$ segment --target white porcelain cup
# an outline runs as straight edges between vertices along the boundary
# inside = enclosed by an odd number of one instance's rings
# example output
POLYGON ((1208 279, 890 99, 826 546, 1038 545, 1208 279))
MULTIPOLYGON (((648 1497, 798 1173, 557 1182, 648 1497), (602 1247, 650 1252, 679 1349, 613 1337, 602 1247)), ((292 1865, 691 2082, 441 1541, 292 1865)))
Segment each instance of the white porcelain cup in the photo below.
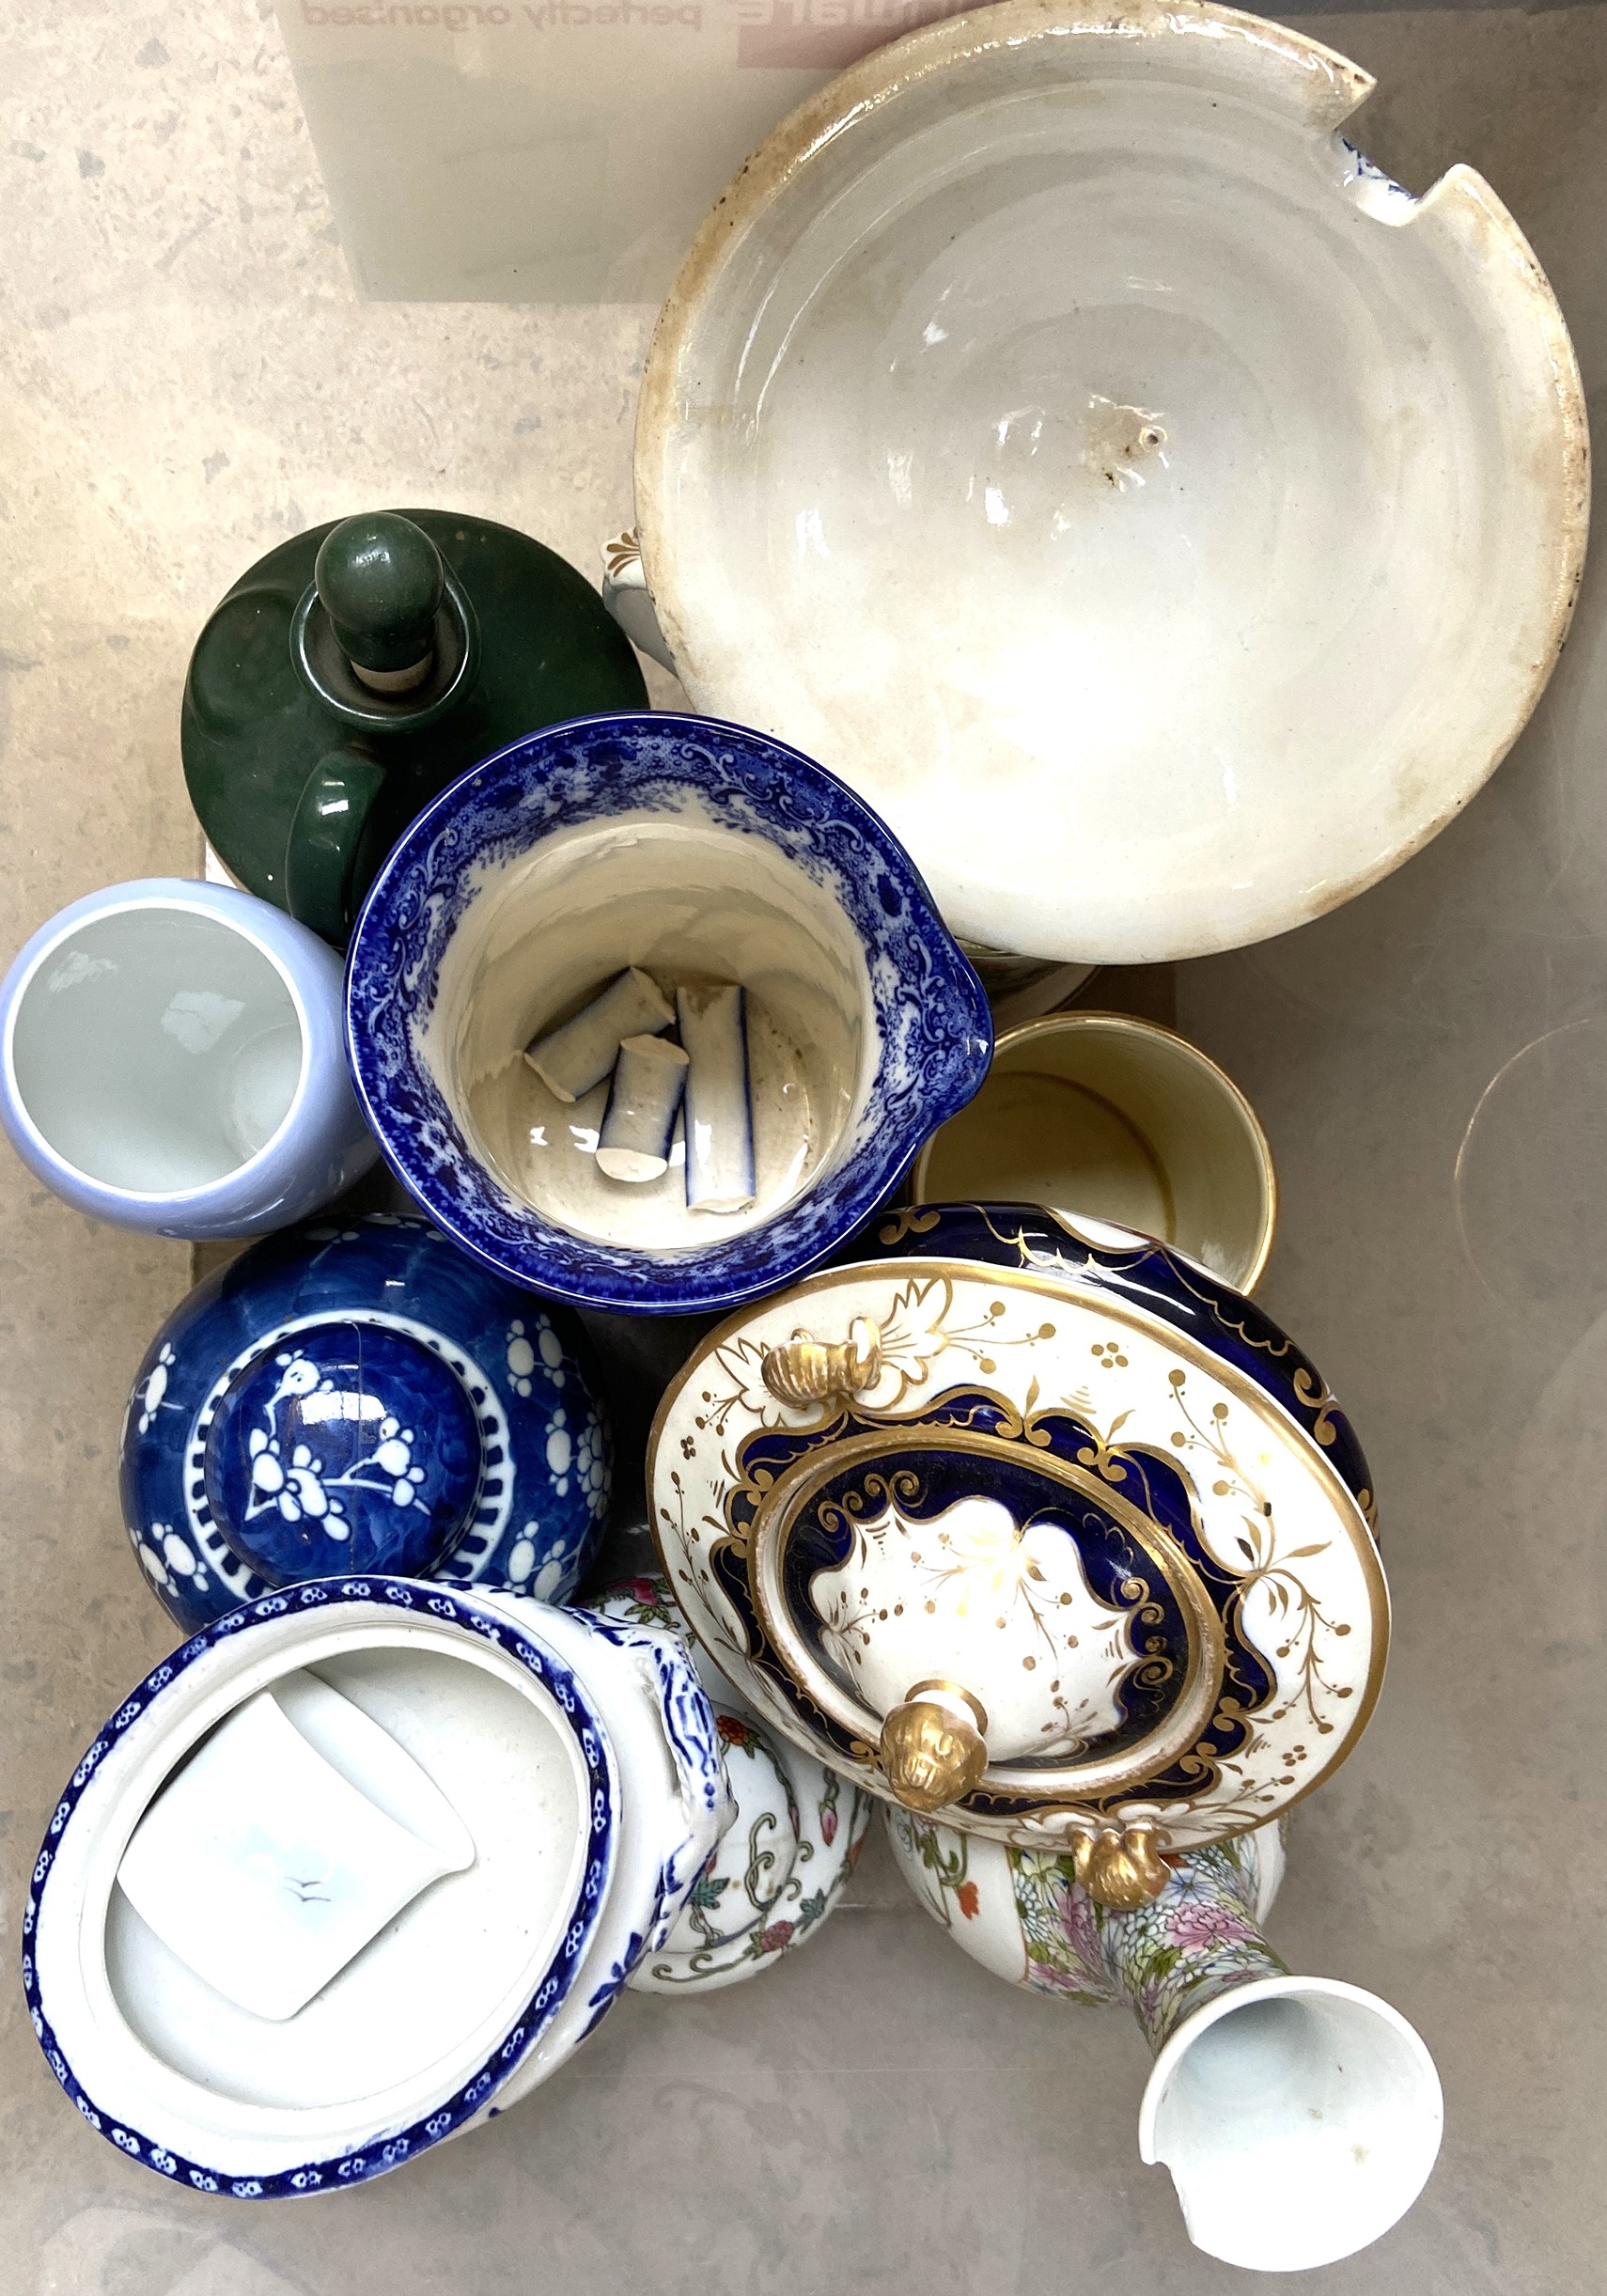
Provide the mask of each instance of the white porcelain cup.
POLYGON ((146 879, 114 885, 69 905, 31 937, 0 983, 0 1120, 18 1153, 45 1184, 90 1217, 180 1239, 262 1234, 308 1215, 348 1187, 378 1155, 352 1092, 343 1044, 342 967, 335 954, 305 927, 238 888, 176 879, 146 879))

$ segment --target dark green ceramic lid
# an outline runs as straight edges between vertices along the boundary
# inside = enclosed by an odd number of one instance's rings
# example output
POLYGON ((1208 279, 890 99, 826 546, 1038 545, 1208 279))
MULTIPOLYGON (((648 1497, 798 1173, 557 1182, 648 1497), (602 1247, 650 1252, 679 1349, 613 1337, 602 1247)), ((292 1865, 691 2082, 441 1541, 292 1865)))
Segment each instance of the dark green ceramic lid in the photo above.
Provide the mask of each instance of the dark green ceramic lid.
POLYGON ((413 818, 458 773, 519 737, 569 717, 644 707, 647 696, 632 648, 583 576, 541 543, 491 521, 415 508, 321 525, 287 541, 250 568, 215 609, 193 653, 182 706, 181 750, 190 796, 211 843, 232 875, 253 892, 298 916, 338 945, 383 856, 413 818))

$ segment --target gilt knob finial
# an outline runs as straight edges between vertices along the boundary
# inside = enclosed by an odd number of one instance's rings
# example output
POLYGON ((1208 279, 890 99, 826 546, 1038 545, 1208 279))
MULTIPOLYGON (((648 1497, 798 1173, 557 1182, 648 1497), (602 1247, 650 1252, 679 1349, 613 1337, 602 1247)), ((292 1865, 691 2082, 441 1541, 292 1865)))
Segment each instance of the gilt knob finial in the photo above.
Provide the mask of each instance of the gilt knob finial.
POLYGON ((935 1681, 917 1683, 883 1719, 878 1756, 891 1791, 904 1806, 926 1815, 944 1809, 975 1790, 987 1767, 986 1711, 975 1697, 955 1684, 935 1681))

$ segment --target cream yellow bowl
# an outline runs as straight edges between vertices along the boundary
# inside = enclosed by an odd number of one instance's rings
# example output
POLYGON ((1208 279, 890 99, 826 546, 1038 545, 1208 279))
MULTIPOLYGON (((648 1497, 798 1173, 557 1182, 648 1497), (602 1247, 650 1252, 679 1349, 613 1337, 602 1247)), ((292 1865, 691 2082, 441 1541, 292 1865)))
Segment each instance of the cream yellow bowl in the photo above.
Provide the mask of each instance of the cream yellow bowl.
POLYGON ((1069 1214, 1091 1215, 1157 1236, 1247 1293, 1260 1277, 1272 1249, 1276 1217, 1276 1179, 1271 1148, 1253 1107, 1226 1073, 1181 1036, 1154 1023, 1121 1014, 1081 1011, 1048 1016, 1000 1036, 988 1078, 974 1100, 929 1138, 914 1166, 913 1194, 919 1204, 973 1200, 1029 1202, 1069 1214))

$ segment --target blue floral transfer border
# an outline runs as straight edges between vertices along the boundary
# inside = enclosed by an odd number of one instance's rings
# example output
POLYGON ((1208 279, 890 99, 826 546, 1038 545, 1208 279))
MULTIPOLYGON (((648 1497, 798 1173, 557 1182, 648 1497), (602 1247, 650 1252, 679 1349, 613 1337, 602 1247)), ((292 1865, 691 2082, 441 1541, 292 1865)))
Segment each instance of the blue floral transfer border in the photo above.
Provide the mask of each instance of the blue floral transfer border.
POLYGON ((819 1262, 883 1200, 923 1139, 975 1093, 991 1059, 991 1022, 981 983, 946 929, 913 863, 882 820, 844 785, 804 755, 748 728, 692 716, 632 712, 576 719, 514 743, 463 775, 416 819, 387 858, 366 900, 350 944, 347 998, 348 1048, 359 1096, 389 1166, 449 1235, 479 1259, 516 1281, 582 1305, 650 1312, 727 1309, 777 1288, 819 1262), (764 837, 838 903, 864 942, 882 1057, 842 1164, 763 1225, 689 1253, 635 1252, 573 1234, 518 1204, 483 1168, 417 1053, 417 1038, 434 1005, 443 953, 485 867, 523 853, 555 830, 628 812, 679 813, 692 795, 715 826, 764 837))
POLYGON ((89 2125, 130 2158, 174 2182, 241 2199, 283 2198, 365 2182, 406 2162, 468 2124, 484 2107, 550 2025, 585 1961, 607 1898, 616 1838, 615 1799, 609 1777, 609 1742, 601 1721, 569 1668, 527 1639, 518 1627, 432 1584, 367 1575, 358 1578, 314 1581, 264 1597, 211 1624, 157 1666, 119 1707, 79 1763, 50 1821, 32 1876, 23 1923, 23 1976, 34 2032, 55 2077, 89 2125), (118 1739, 186 1669, 212 1648, 245 1630, 286 1615, 351 1601, 421 1613, 476 1632, 512 1656, 546 1686, 572 1725, 585 1768, 591 1814, 589 1848, 576 1912, 540 1984, 507 2035, 468 2082, 422 2119, 357 2151, 259 2177, 239 2177, 187 2160, 102 2110, 78 2082, 44 2013, 32 1944, 59 1841, 86 1788, 118 1739))

